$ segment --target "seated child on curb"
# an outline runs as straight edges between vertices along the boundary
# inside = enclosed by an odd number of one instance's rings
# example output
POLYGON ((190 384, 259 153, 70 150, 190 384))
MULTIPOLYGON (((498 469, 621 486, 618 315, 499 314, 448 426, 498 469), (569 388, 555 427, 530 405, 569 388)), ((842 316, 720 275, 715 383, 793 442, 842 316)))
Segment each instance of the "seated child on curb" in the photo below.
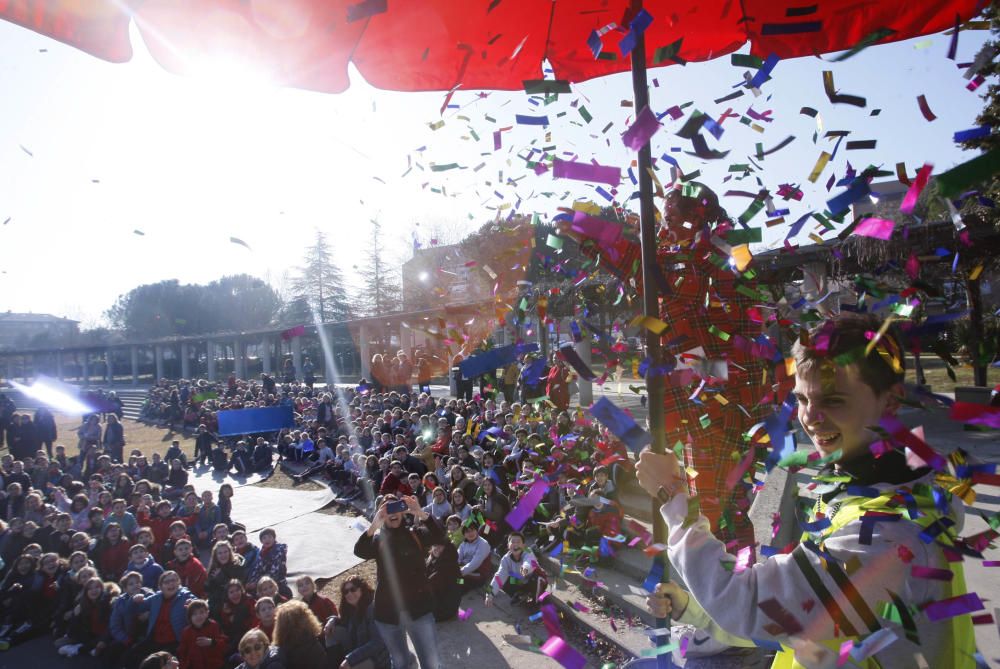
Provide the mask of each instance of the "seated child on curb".
POLYGON ((500 565, 487 590, 485 601, 486 606, 492 606, 494 597, 498 590, 510 596, 513 603, 523 602, 528 604, 536 602, 547 586, 547 577, 531 550, 525 547, 524 537, 521 532, 515 531, 509 534, 507 540, 508 552, 501 558, 500 565))

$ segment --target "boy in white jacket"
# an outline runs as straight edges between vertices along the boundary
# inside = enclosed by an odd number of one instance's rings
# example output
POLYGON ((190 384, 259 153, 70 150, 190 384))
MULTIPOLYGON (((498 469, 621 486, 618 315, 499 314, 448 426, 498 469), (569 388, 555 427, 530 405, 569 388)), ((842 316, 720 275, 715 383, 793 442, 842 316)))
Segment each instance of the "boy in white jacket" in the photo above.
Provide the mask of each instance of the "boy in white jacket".
POLYGON ((969 613, 983 607, 974 594, 966 594, 961 561, 950 561, 963 520, 961 500, 935 484, 934 469, 944 469, 944 459, 919 442, 895 418, 903 388, 903 356, 897 340, 873 317, 844 314, 823 324, 795 345, 796 378, 794 390, 799 420, 817 452, 836 466, 818 476, 820 497, 801 544, 789 554, 778 554, 758 565, 739 564, 711 533, 708 521, 689 508, 686 478, 676 456, 642 453, 636 472, 643 488, 663 501, 661 512, 668 527, 667 555, 691 594, 670 583, 648 600, 651 612, 707 629, 720 641, 734 646, 777 642, 783 645, 772 667, 835 667, 847 652, 859 667, 974 667, 975 642, 969 613), (909 467, 902 442, 920 452, 928 466, 909 467), (883 442, 869 427, 880 426, 894 437, 883 442))
POLYGON ((489 544, 484 538, 480 536, 478 528, 472 521, 463 526, 463 541, 458 547, 458 560, 463 581, 463 593, 467 591, 486 584, 492 571, 490 559, 491 549, 489 544))
POLYGON ((529 604, 537 601, 541 593, 547 587, 547 579, 531 550, 526 549, 523 534, 517 530, 508 534, 508 551, 501 559, 499 568, 487 588, 485 603, 487 607, 492 606, 494 596, 498 590, 509 595, 513 603, 525 602, 529 604))

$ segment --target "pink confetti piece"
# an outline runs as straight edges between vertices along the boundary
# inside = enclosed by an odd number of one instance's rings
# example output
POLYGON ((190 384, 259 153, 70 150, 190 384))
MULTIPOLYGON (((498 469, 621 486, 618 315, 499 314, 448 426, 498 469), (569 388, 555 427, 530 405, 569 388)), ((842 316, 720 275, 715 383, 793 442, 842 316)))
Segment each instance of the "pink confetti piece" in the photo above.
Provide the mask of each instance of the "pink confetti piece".
POLYGON ((949 569, 943 569, 930 567, 919 565, 912 565, 910 574, 916 578, 922 578, 932 580, 947 581, 951 581, 954 576, 953 572, 949 569))
POLYGON ((742 573, 748 569, 750 565, 750 559, 752 555, 752 547, 748 546, 741 547, 737 554, 737 559, 733 570, 736 575, 742 573))
POLYGON ((908 190, 900 207, 900 211, 907 214, 912 214, 922 191, 927 185, 933 165, 929 163, 925 163, 919 170, 916 178, 908 190))
POLYGON ((553 159, 553 177, 593 182, 606 183, 612 186, 618 186, 621 182, 621 168, 553 159))
POLYGON ((542 652, 558 662, 566 669, 582 669, 586 664, 586 658, 559 636, 551 636, 541 647, 542 652))
POLYGON ((625 146, 636 152, 647 144, 653 135, 660 129, 661 125, 654 114, 647 105, 638 113, 634 122, 622 136, 622 140, 625 146))
POLYGON ((853 648, 854 644, 852 640, 843 641, 839 650, 837 665, 839 667, 844 665, 847 661, 849 657, 851 649, 853 648))
POLYGON ((459 620, 465 621, 471 616, 473 612, 472 608, 467 609, 463 609, 460 607, 458 612, 458 616, 459 620))
POLYGON ((885 240, 890 240, 895 226, 895 221, 889 219, 875 218, 867 218, 858 224, 854 230, 854 235, 885 240))

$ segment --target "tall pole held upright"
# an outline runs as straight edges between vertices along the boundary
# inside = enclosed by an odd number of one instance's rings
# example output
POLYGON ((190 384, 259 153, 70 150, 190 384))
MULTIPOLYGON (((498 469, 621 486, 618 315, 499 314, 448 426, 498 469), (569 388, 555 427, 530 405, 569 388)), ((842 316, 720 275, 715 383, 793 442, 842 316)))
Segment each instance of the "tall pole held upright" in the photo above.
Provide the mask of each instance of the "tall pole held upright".
MULTIPOLYGON (((655 270, 657 260, 655 211, 653 196, 651 147, 648 141, 638 152, 638 174, 640 198, 640 228, 643 304, 643 315, 659 318, 659 303, 655 270)), ((648 426, 652 439, 650 450, 658 455, 666 452, 664 409, 664 378, 656 373, 647 375, 646 384, 648 399, 648 426)), ((637 113, 649 105, 645 38, 643 34, 639 34, 631 54, 631 67, 635 109, 637 113)), ((660 337, 647 328, 645 334, 646 354, 650 361, 650 369, 658 369, 662 358, 660 337)), ((653 535, 655 543, 666 544, 667 530, 659 510, 660 502, 655 497, 652 501, 653 535)), ((659 669, 664 669, 673 665, 669 652, 657 657, 659 669)), ((654 559, 664 561, 662 580, 669 580, 669 565, 662 553, 654 559)), ((642 10, 643 0, 632 0, 632 16, 642 10)), ((670 626, 667 619, 656 619, 657 628, 662 629, 670 626)), ((653 640, 656 646, 666 644, 667 640, 661 637, 653 640)))

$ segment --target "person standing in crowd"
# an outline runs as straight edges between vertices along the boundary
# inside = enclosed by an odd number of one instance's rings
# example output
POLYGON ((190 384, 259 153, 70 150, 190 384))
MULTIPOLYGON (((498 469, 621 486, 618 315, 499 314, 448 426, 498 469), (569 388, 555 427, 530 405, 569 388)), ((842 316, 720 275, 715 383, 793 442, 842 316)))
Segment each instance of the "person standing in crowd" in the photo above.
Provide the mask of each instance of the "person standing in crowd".
POLYGON ((313 388, 316 380, 315 373, 315 366, 310 357, 306 356, 302 365, 302 370, 305 384, 311 391, 313 388))
POLYGON ((403 498, 405 510, 397 510, 397 497, 387 494, 367 531, 360 536, 355 546, 354 554, 363 559, 375 559, 377 563, 377 584, 374 598, 375 606, 374 618, 376 626, 389 651, 394 667, 407 667, 410 663, 406 639, 408 634, 415 648, 421 669, 437 669, 441 668, 433 610, 433 595, 425 573, 424 548, 448 540, 434 517, 420 509, 414 497, 403 498), (403 524, 404 515, 410 515, 417 524, 412 530, 403 524))
POLYGON ((107 416, 107 420, 102 441, 104 450, 111 456, 114 462, 123 462, 125 441, 124 428, 116 415, 112 413, 107 416))
MULTIPOLYGON (((53 445, 58 437, 57 428, 54 417, 50 410, 45 407, 41 407, 36 411, 34 420, 36 436, 40 444, 44 445, 50 459, 53 459, 53 445)), ((2 436, 3 426, 0 424, 0 446, 2 446, 2 436)))
POLYGON ((194 464, 207 465, 211 462, 212 449, 212 445, 218 443, 218 439, 208 430, 206 425, 200 424, 197 429, 194 453, 194 464))

